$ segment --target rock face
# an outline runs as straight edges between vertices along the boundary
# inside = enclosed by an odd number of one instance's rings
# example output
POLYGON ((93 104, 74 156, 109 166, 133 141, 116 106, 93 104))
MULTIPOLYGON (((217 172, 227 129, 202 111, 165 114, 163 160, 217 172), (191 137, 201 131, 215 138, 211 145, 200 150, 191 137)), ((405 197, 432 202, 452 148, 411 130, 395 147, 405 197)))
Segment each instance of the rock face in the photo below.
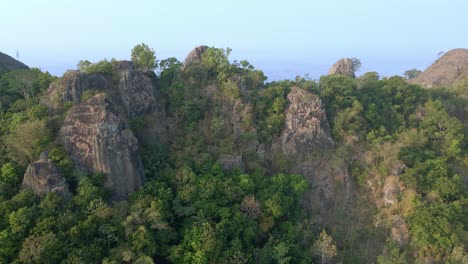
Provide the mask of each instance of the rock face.
POLYGON ((72 108, 69 112, 59 133, 60 140, 74 162, 76 167, 84 171, 92 173, 103 173, 107 175, 105 186, 114 191, 114 199, 123 199, 136 190, 141 186, 144 180, 144 175, 142 162, 138 150, 138 143, 131 130, 127 128, 126 123, 120 119, 117 112, 106 95, 102 94, 98 94, 88 100, 72 108))
POLYGON ((118 92, 121 99, 125 107, 126 114, 128 118, 133 118, 137 116, 146 114, 152 111, 156 107, 156 103, 155 88, 152 82, 152 79, 140 71, 132 70, 125 70, 119 73, 120 80, 118 86, 118 92))
POLYGON ((29 69, 29 67, 21 62, 5 54, 0 52, 0 74, 6 72, 16 70, 25 69, 29 69))
POLYGON ((416 78, 412 82, 419 84, 425 87, 430 88, 441 86, 450 85, 462 78, 468 76, 468 49, 453 49, 447 52, 416 78))
POLYGON ((398 202, 397 198, 400 193, 399 178, 398 176, 387 176, 385 180, 384 186, 382 191, 383 193, 383 206, 387 207, 392 205, 398 202))
POLYGON ((47 157, 47 153, 43 153, 38 161, 30 164, 27 169, 23 179, 22 185, 22 189, 30 189, 39 197, 43 197, 49 193, 54 192, 66 199, 69 199, 71 196, 68 186, 64 177, 57 166, 47 157))
POLYGON ((207 47, 209 46, 201 45, 192 50, 186 58, 183 63, 184 68, 185 67, 188 65, 192 63, 200 63, 202 54, 209 48, 207 47))
POLYGON ((101 91, 106 89, 110 85, 107 77, 99 73, 95 73, 88 75, 85 73, 78 71, 67 71, 60 79, 52 83, 49 87, 46 95, 43 101, 43 103, 52 108, 56 108, 60 105, 65 102, 69 102, 80 103, 83 92, 87 90, 96 90, 101 91))
POLYGON ((402 247, 408 243, 410 238, 408 227, 405 221, 401 216, 397 215, 395 215, 392 220, 391 235, 392 239, 399 244, 400 247, 402 247))
POLYGON ((281 164, 286 161, 289 165, 286 170, 291 173, 297 173, 305 176, 310 186, 309 191, 305 194, 304 201, 304 206, 314 212, 325 214, 329 210, 337 207, 339 203, 344 204, 350 198, 352 182, 345 163, 341 162, 332 161, 330 157, 322 154, 325 150, 333 149, 334 143, 330 134, 330 128, 321 101, 318 96, 297 87, 292 87, 290 92, 287 97, 287 101, 288 105, 285 111, 285 122, 284 127, 277 139, 273 141, 271 148, 271 154, 273 171, 282 171, 281 164), (343 189, 339 191, 337 182, 340 182, 343 189))
POLYGON ((285 112, 285 124, 276 145, 280 146, 283 153, 287 155, 298 155, 301 157, 306 157, 311 154, 317 148, 327 148, 333 146, 333 141, 330 135, 330 128, 321 101, 318 96, 297 87, 293 87, 287 97, 288 106, 285 112))
POLYGON ((355 76, 355 72, 353 64, 351 59, 347 58, 344 58, 339 60, 334 64, 332 66, 329 70, 328 75, 338 74, 341 75, 348 76, 352 78, 356 77, 355 76))

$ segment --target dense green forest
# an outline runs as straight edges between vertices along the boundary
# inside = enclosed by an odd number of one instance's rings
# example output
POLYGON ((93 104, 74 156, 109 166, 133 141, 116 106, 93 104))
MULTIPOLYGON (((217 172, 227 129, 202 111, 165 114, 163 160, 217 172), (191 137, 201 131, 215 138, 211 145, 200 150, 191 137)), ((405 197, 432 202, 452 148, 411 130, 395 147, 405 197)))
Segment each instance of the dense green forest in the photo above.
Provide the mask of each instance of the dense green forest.
MULTIPOLYGON (((134 47, 131 55, 135 70, 150 78, 169 125, 168 140, 162 143, 147 136, 147 130, 156 125, 150 115, 137 115, 123 118, 137 138, 144 169, 145 183, 126 199, 115 199, 111 189, 104 187, 107 174, 86 172, 76 167, 70 154, 57 138, 64 119, 76 106, 103 92, 96 87, 89 87, 81 96, 80 102, 57 100, 55 109, 44 103, 49 87, 61 79, 35 68, 0 72, 0 263, 380 263, 466 263, 468 259, 465 246, 468 242, 467 185, 468 151, 467 118, 468 78, 449 86, 428 90, 399 76, 380 78, 376 72, 369 72, 355 78, 337 74, 322 76, 318 81, 299 76, 294 80, 267 82, 267 77, 247 61, 229 61, 230 49, 207 48, 196 63, 183 63, 174 58, 156 60, 154 51, 144 44, 134 47), (353 207, 341 210, 332 208, 327 218, 303 205, 304 193, 313 192, 306 176, 293 171, 294 157, 272 151, 270 157, 260 158, 249 142, 257 142, 270 152, 285 124, 288 95, 293 88, 303 90, 321 99, 334 143, 318 154, 339 158, 352 179, 353 207), (40 197, 27 188, 21 188, 27 167, 45 151, 66 179, 71 198, 52 192, 40 197), (247 107, 238 132, 228 123, 225 108, 240 104, 247 107), (225 168, 218 160, 225 153, 241 153, 246 166, 225 168), (379 202, 382 195, 394 181, 394 197, 388 202, 379 202), (393 228, 397 221, 404 222, 404 229, 393 228), (402 168, 398 173, 392 172, 397 164, 402 168), (400 236, 391 233, 404 230, 400 236)), ((79 61, 78 70, 88 75, 99 74, 110 80, 112 88, 119 84, 119 62, 113 59, 96 62, 79 61)))

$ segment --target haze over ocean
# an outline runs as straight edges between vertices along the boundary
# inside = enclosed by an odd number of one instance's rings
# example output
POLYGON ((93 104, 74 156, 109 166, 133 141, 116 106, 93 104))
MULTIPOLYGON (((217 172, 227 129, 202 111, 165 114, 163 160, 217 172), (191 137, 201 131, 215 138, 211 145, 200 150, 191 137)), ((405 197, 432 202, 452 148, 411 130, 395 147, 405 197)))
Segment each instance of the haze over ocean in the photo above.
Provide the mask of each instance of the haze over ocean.
POLYGON ((406 70, 412 68, 424 69, 436 59, 439 52, 467 46, 468 42, 466 11, 468 7, 468 1, 456 0, 448 2, 434 0, 356 1, 252 1, 242 0, 221 4, 217 1, 114 1, 106 0, 97 2, 89 0, 77 1, 50 0, 46 2, 21 0, 3 2, 0 23, 2 30, 0 51, 15 57, 18 50, 20 60, 32 67, 38 67, 60 76, 66 69, 74 69, 81 58, 96 61, 104 58, 129 59, 131 48, 136 44, 143 42, 155 49, 159 60, 173 56, 181 60, 196 46, 203 44, 222 48, 229 47, 233 49, 231 60, 247 59, 255 66, 263 70, 270 80, 290 78, 308 73, 314 79, 324 74, 335 61, 343 57, 355 57, 361 59, 363 67, 358 74, 376 70, 382 76, 401 74, 406 70))

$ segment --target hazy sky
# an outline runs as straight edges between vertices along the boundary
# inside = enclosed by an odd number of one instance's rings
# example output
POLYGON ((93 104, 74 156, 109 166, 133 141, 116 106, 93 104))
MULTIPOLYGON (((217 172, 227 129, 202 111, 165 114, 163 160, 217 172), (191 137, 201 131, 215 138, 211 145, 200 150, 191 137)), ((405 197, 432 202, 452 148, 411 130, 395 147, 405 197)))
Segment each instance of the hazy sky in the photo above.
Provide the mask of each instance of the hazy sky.
POLYGON ((19 51, 20 60, 33 67, 39 67, 59 76, 66 69, 75 68, 78 61, 84 59, 95 61, 105 58, 129 59, 131 48, 136 44, 143 42, 154 48, 159 59, 175 56, 182 61, 190 50, 201 44, 223 48, 228 47, 233 49, 231 59, 246 59, 273 79, 288 78, 309 73, 313 78, 325 73, 329 66, 341 57, 356 57, 361 59, 363 67, 360 72, 377 71, 383 76, 399 74, 410 68, 424 69, 435 60, 438 52, 456 48, 468 48, 468 0, 362 0, 358 1, 344 0, 304 0, 270 1, 241 0, 231 1, 209 0, 185 1, 177 0, 155 1, 134 0, 130 1, 106 0, 28 0, 0 0, 1 7, 0 24, 0 51, 13 56, 19 51))

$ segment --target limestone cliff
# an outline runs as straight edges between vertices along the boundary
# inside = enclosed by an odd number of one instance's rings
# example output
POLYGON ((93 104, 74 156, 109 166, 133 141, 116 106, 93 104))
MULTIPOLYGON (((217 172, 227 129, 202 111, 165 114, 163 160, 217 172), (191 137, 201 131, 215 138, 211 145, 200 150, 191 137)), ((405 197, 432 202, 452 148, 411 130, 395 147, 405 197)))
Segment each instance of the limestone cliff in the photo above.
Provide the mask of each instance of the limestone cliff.
POLYGON ((67 115, 63 125, 59 133, 59 139, 74 162, 76 167, 87 172, 94 173, 103 173, 107 175, 105 186, 113 190, 115 199, 120 199, 125 198, 141 186, 144 180, 144 175, 142 162, 138 150, 138 143, 132 132, 118 114, 108 97, 104 94, 98 94, 88 100, 72 108, 67 115))
POLYGON ((71 196, 68 186, 64 177, 57 166, 47 157, 47 153, 42 153, 39 160, 30 164, 27 169, 23 179, 22 185, 22 189, 31 189, 37 196, 41 198, 51 192, 57 193, 64 198, 68 200, 71 196))

